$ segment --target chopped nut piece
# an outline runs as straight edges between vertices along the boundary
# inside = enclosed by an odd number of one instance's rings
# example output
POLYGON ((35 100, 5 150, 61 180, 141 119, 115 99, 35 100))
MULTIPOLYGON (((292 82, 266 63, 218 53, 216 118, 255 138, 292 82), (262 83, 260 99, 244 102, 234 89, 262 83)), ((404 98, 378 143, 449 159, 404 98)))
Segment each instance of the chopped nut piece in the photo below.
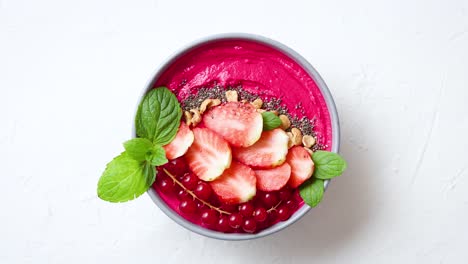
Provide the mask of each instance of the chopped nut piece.
POLYGON ((226 91, 226 98, 228 102, 237 102, 238 100, 238 95, 237 91, 233 90, 228 90, 230 91, 226 91))
POLYGON ((292 141, 293 145, 297 146, 301 145, 302 141, 302 132, 297 128, 293 128, 291 129, 292 137, 292 141))
POLYGON ((189 111, 185 111, 184 113, 184 117, 186 125, 189 126, 191 125, 192 115, 189 111))
POLYGON ((289 119, 286 115, 280 115, 279 117, 282 123, 280 127, 280 128, 284 130, 288 129, 291 125, 291 123, 289 119))
POLYGON ((201 121, 202 119, 200 113, 198 109, 191 109, 190 112, 192 115, 193 113, 192 117, 191 122, 193 126, 194 127, 198 125, 201 121))
POLYGON ((304 148, 311 156, 313 153, 313 152, 310 148, 304 147, 304 148))
POLYGON ((242 99, 241 102, 242 103, 246 103, 249 102, 245 99, 242 99))
POLYGON ((219 105, 222 102, 218 99, 206 99, 201 103, 200 108, 200 114, 202 114, 207 110, 212 107, 219 105))
POLYGON ((289 140, 288 141, 288 149, 292 147, 293 146, 294 146, 292 139, 293 138, 293 134, 290 132, 286 132, 288 136, 289 140))
POLYGON ((302 142, 303 146, 307 148, 311 148, 316 142, 315 138, 309 135, 304 135, 302 139, 302 142))
POLYGON ((255 110, 259 113, 263 113, 268 111, 264 109, 263 109, 257 109, 255 110))
POLYGON ((214 99, 212 102, 211 106, 208 107, 208 108, 220 105, 221 104, 221 100, 219 99, 214 99))
POLYGON ((258 98, 256 99, 251 103, 256 109, 260 109, 262 107, 263 103, 262 99, 258 98))

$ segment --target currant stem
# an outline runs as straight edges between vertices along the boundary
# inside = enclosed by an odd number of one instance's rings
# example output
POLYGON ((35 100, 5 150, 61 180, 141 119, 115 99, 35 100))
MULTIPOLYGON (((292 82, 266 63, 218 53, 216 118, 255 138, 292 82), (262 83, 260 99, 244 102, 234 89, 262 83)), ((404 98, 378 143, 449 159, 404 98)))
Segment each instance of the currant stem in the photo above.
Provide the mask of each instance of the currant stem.
POLYGON ((163 167, 163 171, 177 184, 182 188, 195 199, 196 199, 205 205, 214 210, 222 214, 230 215, 232 213, 223 210, 217 207, 216 207, 205 201, 196 196, 195 193, 194 193, 186 188, 181 182, 177 180, 175 176, 170 173, 169 171, 164 168, 163 167))
POLYGON ((282 200, 280 200, 276 205, 271 208, 267 210, 267 213, 271 213, 269 212, 276 210, 278 206, 282 203, 282 200))

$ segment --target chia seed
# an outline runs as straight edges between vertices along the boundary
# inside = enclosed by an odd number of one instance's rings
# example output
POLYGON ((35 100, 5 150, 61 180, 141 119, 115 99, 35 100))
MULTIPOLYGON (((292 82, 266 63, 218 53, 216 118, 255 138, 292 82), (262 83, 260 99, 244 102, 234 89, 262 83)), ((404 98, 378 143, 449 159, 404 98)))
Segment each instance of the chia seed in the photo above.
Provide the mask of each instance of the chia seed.
MULTIPOLYGON (((207 99, 220 99, 223 103, 227 101, 225 93, 228 90, 235 90, 238 94, 238 101, 245 100, 251 102, 260 97, 265 95, 264 91, 259 91, 258 87, 256 87, 257 94, 254 94, 243 89, 241 85, 224 87, 215 84, 213 87, 203 87, 199 89, 196 94, 192 94, 185 99, 182 103, 182 110, 187 111, 194 109, 199 108, 202 102, 207 99)), ((280 115, 286 115, 291 122, 291 126, 300 129, 303 135, 310 135, 316 138, 317 143, 311 148, 314 151, 326 148, 328 146, 320 144, 320 140, 313 130, 316 118, 310 119, 305 116, 305 111, 302 105, 302 102, 297 103, 294 107, 295 110, 298 110, 302 117, 290 114, 287 106, 283 104, 281 98, 273 97, 264 98, 262 109, 269 111, 277 110, 280 115)), ((290 127, 287 131, 290 131, 290 127)))
POLYGON ((315 120, 313 119, 311 120, 304 116, 301 118, 300 118, 296 116, 287 116, 290 118, 291 124, 292 127, 296 127, 300 129, 304 136, 305 135, 311 135, 315 137, 315 134, 313 130, 315 120))
POLYGON ((264 109, 269 111, 276 110, 281 114, 286 114, 288 109, 283 105, 282 104, 282 100, 281 98, 277 98, 273 97, 268 99, 264 102, 263 107, 264 109))

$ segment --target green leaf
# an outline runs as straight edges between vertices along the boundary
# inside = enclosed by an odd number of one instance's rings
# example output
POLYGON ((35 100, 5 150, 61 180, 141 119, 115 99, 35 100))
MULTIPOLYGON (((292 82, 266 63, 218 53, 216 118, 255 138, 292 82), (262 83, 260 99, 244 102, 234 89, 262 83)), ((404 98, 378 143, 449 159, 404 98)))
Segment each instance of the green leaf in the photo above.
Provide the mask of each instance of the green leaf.
POLYGON ((153 145, 148 139, 144 138, 135 138, 124 143, 127 155, 132 158, 138 161, 148 161, 154 166, 159 166, 167 163, 168 162, 164 148, 159 145, 153 145))
POLYGON ((134 159, 124 152, 107 164, 106 168, 99 181, 97 192, 99 197, 104 200, 111 202, 123 202, 131 200, 139 196, 148 190, 155 180, 156 172, 154 166, 145 161, 141 162, 134 159))
POLYGON ((135 121, 137 135, 140 137, 149 139, 154 144, 165 145, 171 142, 176 135, 180 122, 182 111, 179 103, 175 95, 165 87, 160 87, 150 91, 143 99, 139 106, 135 121))
POLYGON ((167 163, 168 162, 165 151, 161 146, 157 145, 153 147, 152 151, 151 156, 148 157, 148 161, 154 166, 160 166, 167 163))
POLYGON ((309 205, 310 207, 314 207, 318 205, 322 199, 324 191, 324 181, 320 179, 309 179, 300 186, 300 195, 303 199, 305 203, 309 205))
POLYGON ((274 129, 280 126, 281 124, 281 119, 276 115, 272 112, 264 112, 262 113, 263 123, 263 130, 266 131, 274 129))
POLYGON ((346 161, 339 155, 335 153, 331 152, 323 151, 317 151, 313 153, 312 158, 314 162, 315 166, 314 177, 321 179, 330 179, 341 175, 347 167, 346 161))
POLYGON ((138 161, 141 161, 148 160, 147 157, 148 155, 152 155, 153 151, 153 146, 152 142, 145 138, 135 138, 128 141, 127 141, 123 144, 125 149, 128 156, 138 161))

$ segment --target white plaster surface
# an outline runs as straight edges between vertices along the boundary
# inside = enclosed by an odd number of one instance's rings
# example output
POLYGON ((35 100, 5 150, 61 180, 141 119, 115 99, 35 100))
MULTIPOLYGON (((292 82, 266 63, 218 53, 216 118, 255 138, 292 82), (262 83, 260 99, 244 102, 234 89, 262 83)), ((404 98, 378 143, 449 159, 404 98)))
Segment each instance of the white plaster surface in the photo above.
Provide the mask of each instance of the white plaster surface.
POLYGON ((348 263, 468 263, 468 0, 443 0, 267 1, 128 1, 114 0, 50 1, 0 0, 0 263, 348 263), (349 171, 330 185, 322 204, 290 228, 264 239, 244 242, 223 242, 199 236, 181 228, 162 213, 146 195, 130 203, 112 205, 96 198, 96 183, 107 161, 122 150, 121 143, 130 137, 135 105, 143 87, 161 61, 183 45, 200 37, 223 32, 244 32, 261 34, 285 43, 306 57, 322 75, 334 95, 341 119, 342 131, 342 153, 349 162, 349 171))

